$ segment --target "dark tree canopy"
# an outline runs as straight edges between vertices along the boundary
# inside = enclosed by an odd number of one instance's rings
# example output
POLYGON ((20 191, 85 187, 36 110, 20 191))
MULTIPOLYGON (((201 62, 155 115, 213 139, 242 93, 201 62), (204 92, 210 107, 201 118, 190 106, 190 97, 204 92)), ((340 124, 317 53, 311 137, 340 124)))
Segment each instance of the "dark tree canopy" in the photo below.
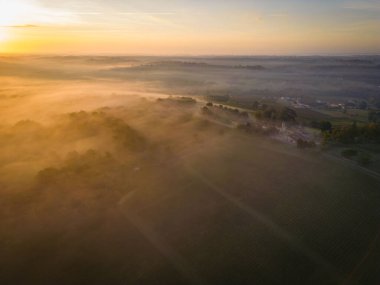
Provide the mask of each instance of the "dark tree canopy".
POLYGON ((321 121, 320 124, 320 128, 322 132, 326 132, 326 131, 330 132, 332 130, 332 126, 331 122, 327 121, 321 121))
POLYGON ((380 122, 380 111, 370 111, 368 114, 368 121, 374 123, 380 122))
POLYGON ((280 115, 280 119, 284 121, 295 121, 297 116, 297 115, 296 111, 287 107, 284 107, 281 112, 280 115))

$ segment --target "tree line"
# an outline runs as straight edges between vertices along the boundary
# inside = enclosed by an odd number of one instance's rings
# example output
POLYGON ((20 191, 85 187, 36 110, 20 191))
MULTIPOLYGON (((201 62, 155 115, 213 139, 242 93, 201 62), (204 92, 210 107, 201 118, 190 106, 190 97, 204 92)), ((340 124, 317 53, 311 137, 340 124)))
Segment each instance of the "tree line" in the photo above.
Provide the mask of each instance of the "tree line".
POLYGON ((332 128, 328 130, 322 130, 323 138, 325 143, 328 142, 336 142, 345 144, 356 143, 380 143, 380 124, 376 123, 368 123, 364 125, 358 126, 356 122, 353 122, 351 125, 339 126, 332 128))

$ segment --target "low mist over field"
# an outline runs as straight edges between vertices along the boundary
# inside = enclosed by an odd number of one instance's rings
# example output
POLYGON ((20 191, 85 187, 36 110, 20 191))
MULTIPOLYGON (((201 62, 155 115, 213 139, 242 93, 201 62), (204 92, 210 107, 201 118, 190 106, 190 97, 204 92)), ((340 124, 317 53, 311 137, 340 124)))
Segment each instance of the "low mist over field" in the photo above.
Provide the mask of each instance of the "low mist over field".
POLYGON ((139 87, 143 91, 158 91, 170 94, 209 95, 219 94, 224 95, 242 96, 246 95, 278 97, 284 96, 320 98, 333 97, 364 98, 379 97, 380 82, 380 56, 344 57, 202 57, 137 57, 67 56, 47 57, 40 56, 6 57, 2 56, 0 60, 0 74, 4 77, 16 76, 27 79, 60 80, 64 86, 65 80, 78 80, 89 83, 94 80, 110 83, 127 84, 135 89, 139 87))
POLYGON ((155 57, 95 56, 0 56, 0 284, 377 284, 379 277, 380 184, 377 121, 377 105, 380 101, 380 58, 376 56, 342 57, 155 57), (337 133, 340 127, 362 130, 353 141, 339 141, 337 133))

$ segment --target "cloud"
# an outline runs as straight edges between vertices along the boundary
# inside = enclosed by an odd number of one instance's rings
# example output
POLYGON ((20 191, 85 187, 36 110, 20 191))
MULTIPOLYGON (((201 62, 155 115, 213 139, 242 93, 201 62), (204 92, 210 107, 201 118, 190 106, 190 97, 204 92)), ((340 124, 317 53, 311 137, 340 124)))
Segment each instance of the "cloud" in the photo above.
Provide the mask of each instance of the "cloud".
POLYGON ((4 28, 36 28, 41 26, 30 24, 26 24, 24 25, 15 25, 3 26, 0 27, 4 28))
POLYGON ((174 15, 177 13, 171 12, 120 12, 116 14, 125 15, 174 15))
POLYGON ((55 13, 56 15, 63 16, 67 16, 84 15, 102 15, 105 13, 98 12, 94 12, 90 11, 88 12, 59 12, 55 13))

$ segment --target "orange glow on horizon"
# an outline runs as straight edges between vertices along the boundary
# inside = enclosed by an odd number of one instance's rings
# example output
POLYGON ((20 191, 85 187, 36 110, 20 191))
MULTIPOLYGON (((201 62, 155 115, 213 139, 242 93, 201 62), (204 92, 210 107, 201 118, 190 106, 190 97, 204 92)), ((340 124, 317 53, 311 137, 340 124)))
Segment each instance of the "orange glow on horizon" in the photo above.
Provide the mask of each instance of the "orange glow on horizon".
POLYGON ((380 39, 377 34, 380 23, 377 19, 367 19, 357 23, 334 21, 332 14, 330 22, 318 18, 308 18, 288 13, 277 13, 266 15, 255 10, 233 9, 214 9, 212 15, 203 12, 191 12, 193 8, 190 4, 187 11, 160 13, 124 13, 104 7, 94 12, 86 10, 76 11, 71 7, 57 7, 43 6, 39 0, 16 0, 8 1, 0 0, 0 53, 61 53, 84 54, 88 53, 127 54, 150 54, 154 55, 179 54, 312 54, 339 53, 380 53, 380 39))

